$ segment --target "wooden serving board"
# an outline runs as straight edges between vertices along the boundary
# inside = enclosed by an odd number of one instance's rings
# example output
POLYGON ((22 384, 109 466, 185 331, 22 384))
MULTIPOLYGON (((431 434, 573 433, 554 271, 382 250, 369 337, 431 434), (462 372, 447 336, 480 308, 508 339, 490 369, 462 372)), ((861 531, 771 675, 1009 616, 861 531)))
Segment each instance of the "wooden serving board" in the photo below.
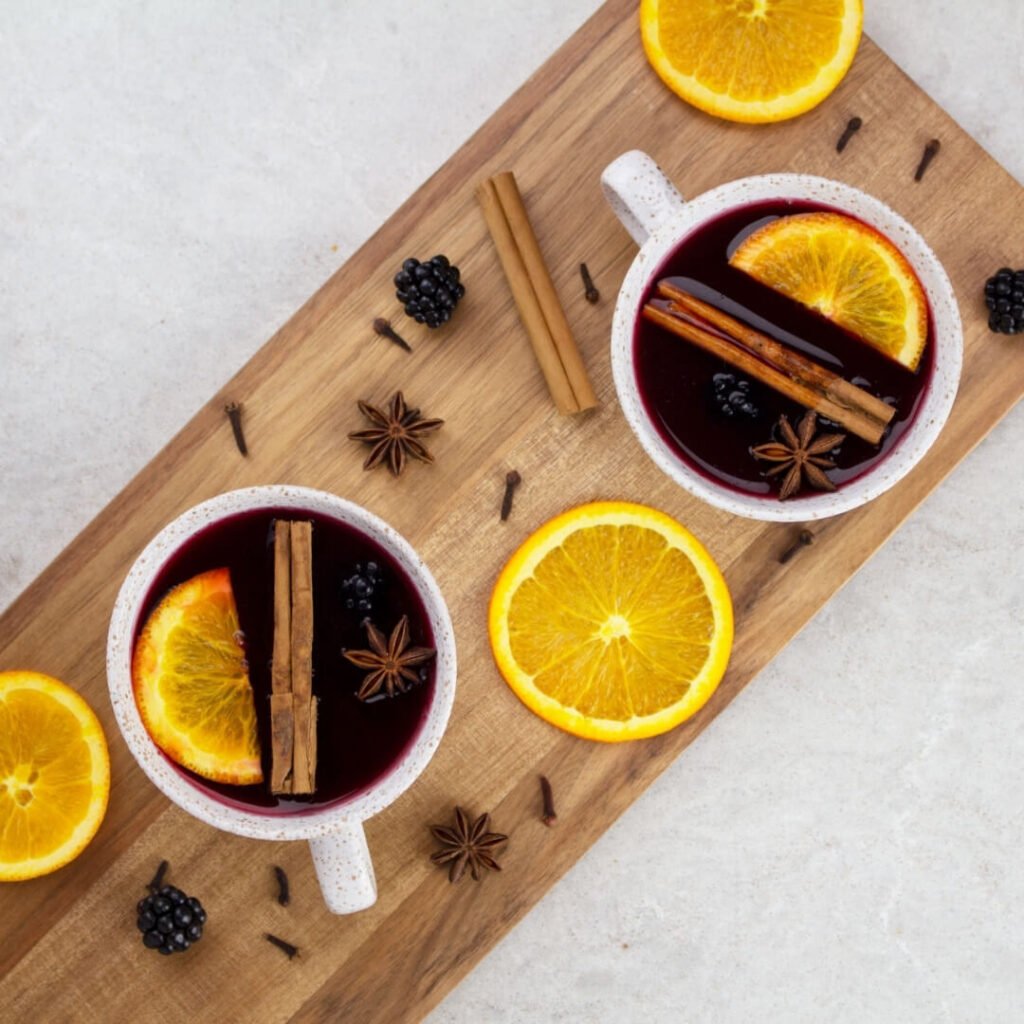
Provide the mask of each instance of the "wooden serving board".
POLYGON ((1011 407, 1024 391, 1024 344, 987 333, 979 291, 985 275, 1020 254, 1011 231, 1024 191, 867 39, 839 91, 812 114, 774 127, 746 127, 709 119, 680 102, 661 85, 642 58, 633 0, 610 0, 279 332, 0 618, 0 667, 32 666, 67 680, 83 693, 102 717, 111 747, 113 786, 107 819, 86 853, 54 876, 1 888, 0 1020, 21 1022, 394 1021, 418 1019, 456 983, 811 617, 1011 407), (137 768, 120 737, 106 696, 105 631, 116 592, 134 557, 157 530, 187 506, 228 489, 271 481, 314 486, 355 499, 394 524, 426 557, 450 603, 460 652, 459 689, 450 728, 432 764, 411 791, 366 826, 381 894, 374 909, 346 919, 324 910, 305 844, 272 845, 221 834, 170 805, 137 768), (599 172, 617 154, 635 146, 651 153, 688 195, 748 173, 790 170, 837 177, 879 196, 919 227, 948 269, 962 305, 967 347, 963 384, 951 419, 935 447, 906 480, 865 508, 814 528, 820 540, 784 567, 776 560, 796 530, 740 520, 691 499, 652 466, 624 423, 610 381, 608 338, 614 297, 635 249, 600 197, 599 172), (728 674, 709 705, 694 720, 655 740, 606 747, 566 736, 529 713, 501 681, 489 653, 484 613, 492 584, 506 557, 534 527, 571 505, 597 498, 634 499, 660 507, 688 525, 721 563, 736 603, 737 641, 728 674), (482 176, 513 168, 603 404, 594 415, 558 417, 545 390, 472 193, 482 176), (372 335, 372 318, 396 312, 390 279, 403 256, 448 253, 461 265, 469 292, 451 327, 434 337, 411 328, 412 357, 372 335), (360 470, 364 451, 345 437, 361 425, 356 398, 383 401, 396 389, 447 425, 434 439, 435 467, 415 465, 400 479, 360 470), (186 956, 163 959, 143 949, 134 927, 134 905, 161 857, 171 861, 172 879, 203 900, 212 919, 200 948, 186 956), (495 827, 512 834, 501 874, 452 887, 432 864, 426 823, 445 820, 455 802, 492 814, 495 827), (237 456, 222 409, 227 398, 244 401, 251 458, 237 456), (548 830, 539 822, 537 774, 553 779, 563 826, 548 830), (504 474, 513 467, 525 478, 510 523, 497 521, 504 474), (277 862, 292 876, 293 901, 286 910, 273 901, 269 865, 277 862), (942 151, 920 185, 911 178, 926 139, 940 137, 942 151), (576 267, 586 259, 603 294, 597 307, 584 302, 576 267), (291 963, 260 938, 269 929, 303 947, 291 963), (866 122, 844 154, 835 153, 835 138, 853 113, 866 122))

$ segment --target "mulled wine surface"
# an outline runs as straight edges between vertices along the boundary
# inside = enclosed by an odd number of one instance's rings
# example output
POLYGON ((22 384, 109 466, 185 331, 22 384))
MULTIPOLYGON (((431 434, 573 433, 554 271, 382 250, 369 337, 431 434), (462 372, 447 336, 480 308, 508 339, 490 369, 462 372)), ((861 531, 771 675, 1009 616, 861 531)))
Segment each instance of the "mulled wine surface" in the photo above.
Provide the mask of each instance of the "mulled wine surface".
POLYGON ((365 650, 368 646, 362 620, 368 615, 387 636, 404 614, 409 617, 410 640, 415 646, 435 646, 426 609, 413 583, 388 552, 361 532, 336 519, 295 509, 263 509, 227 518, 204 529, 171 557, 153 584, 136 626, 136 638, 150 613, 171 588, 203 572, 221 567, 229 568, 255 697, 264 778, 270 779, 271 746, 269 704, 273 642, 274 522, 277 518, 312 521, 313 608, 313 693, 318 699, 316 793, 309 797, 281 797, 270 793, 269 781, 254 786, 234 786, 211 782, 175 764, 178 770, 226 803, 278 813, 299 812, 352 797, 369 787, 400 759, 417 736, 427 714, 434 689, 434 662, 425 665, 421 683, 395 696, 361 701, 355 696, 366 673, 342 658, 342 648, 365 650), (371 612, 347 608, 341 583, 367 562, 375 562, 383 581, 374 590, 371 612))
MULTIPOLYGON (((688 235, 655 273, 643 302, 652 300, 658 280, 670 277, 683 289, 759 331, 791 347, 893 406, 897 412, 878 447, 849 434, 833 457, 837 467, 828 474, 837 487, 856 478, 883 460, 912 422, 924 396, 933 363, 933 328, 930 311, 927 343, 917 372, 911 371, 817 313, 776 292, 729 265, 728 257, 749 234, 780 216, 819 211, 842 212, 818 203, 775 199, 730 210, 688 235)), ((750 448, 779 438, 775 426, 784 414, 795 427, 806 408, 757 381, 745 379, 741 371, 639 316, 634 329, 634 364, 640 396, 651 421, 671 449, 704 476, 740 492, 774 499, 779 486, 765 475, 770 466, 753 458, 750 448)), ((821 430, 843 433, 842 428, 819 416, 821 430)))

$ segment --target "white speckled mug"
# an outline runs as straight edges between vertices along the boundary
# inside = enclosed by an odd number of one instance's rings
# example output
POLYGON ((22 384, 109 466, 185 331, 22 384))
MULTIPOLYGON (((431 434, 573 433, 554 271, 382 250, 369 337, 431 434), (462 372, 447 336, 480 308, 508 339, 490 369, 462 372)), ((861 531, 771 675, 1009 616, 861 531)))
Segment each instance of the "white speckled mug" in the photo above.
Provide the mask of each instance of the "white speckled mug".
POLYGON ((249 488, 226 493, 191 508, 165 527, 140 554, 124 581, 114 607, 108 636, 107 659, 108 684, 115 715, 128 747, 149 779, 173 802, 207 824, 242 836, 272 840, 308 840, 324 898, 330 911, 343 915, 367 908, 376 901, 376 883, 362 823, 401 795, 426 767, 446 728, 454 698, 456 675, 456 649, 448 608, 433 577, 409 543, 389 525, 359 506, 328 493, 306 488, 276 485, 249 488), (355 527, 385 548, 408 574, 424 602, 437 650, 434 692, 425 720, 404 755, 373 785, 355 796, 294 813, 274 814, 228 806, 174 765, 156 746, 145 729, 133 695, 131 669, 133 640, 150 586, 170 556, 204 528, 227 517, 262 508, 292 508, 333 518, 355 527))
POLYGON ((853 510, 889 489, 915 466, 934 442, 949 416, 959 383, 963 354, 962 328, 954 292, 942 265, 917 231, 887 205, 849 185, 819 177, 797 174, 767 174, 728 182, 686 201, 649 155, 632 150, 615 159, 602 173, 602 186, 613 211, 641 248, 624 280, 617 299, 611 335, 611 357, 616 390, 627 421, 652 460, 684 489, 720 508, 753 519, 777 521, 811 521, 853 510), (674 452, 653 425, 641 399, 634 364, 633 335, 640 302, 665 261, 695 229, 729 209, 774 198, 813 201, 850 213, 888 237, 911 263, 925 290, 932 310, 934 355, 932 374, 913 422, 877 466, 832 493, 816 493, 793 502, 783 502, 733 491, 702 475, 674 452))

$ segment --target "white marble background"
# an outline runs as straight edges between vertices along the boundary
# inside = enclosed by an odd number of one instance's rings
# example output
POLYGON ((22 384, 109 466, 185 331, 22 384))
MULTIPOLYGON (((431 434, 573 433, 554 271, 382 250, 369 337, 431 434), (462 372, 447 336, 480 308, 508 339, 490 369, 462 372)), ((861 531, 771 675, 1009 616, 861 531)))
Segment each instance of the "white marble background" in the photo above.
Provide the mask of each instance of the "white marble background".
MULTIPOLYGON (((1024 418, 1019 408, 981 445, 877 556, 430 1017, 431 1023, 584 1021, 703 1022, 1018 1022, 1024 1018, 1024 804, 1019 736, 1024 718, 1022 527, 1024 418)), ((597 6, 596 0, 469 0, 302 0, 0 1, 0 606, 6 606, 288 316, 597 6)), ((868 0, 867 27, 875 39, 1009 169, 1024 181, 1024 7, 1016 0, 868 0)))

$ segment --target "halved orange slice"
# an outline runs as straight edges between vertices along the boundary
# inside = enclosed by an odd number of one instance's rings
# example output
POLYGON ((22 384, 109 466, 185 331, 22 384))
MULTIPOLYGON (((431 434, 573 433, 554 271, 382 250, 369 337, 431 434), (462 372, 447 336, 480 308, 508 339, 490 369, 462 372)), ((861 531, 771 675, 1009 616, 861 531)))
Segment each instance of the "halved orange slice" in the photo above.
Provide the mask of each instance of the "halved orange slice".
POLYGON ((740 122, 774 122, 799 115, 817 105, 830 94, 846 74, 860 41, 863 16, 862 0, 640 0, 641 37, 649 61, 665 83, 683 99, 710 114, 740 122))
POLYGON ((227 568, 205 572, 172 589, 150 615, 135 645, 132 670, 134 692, 143 722, 156 744, 175 761, 207 779, 244 786, 262 781, 254 699, 240 637, 238 614, 227 568))
POLYGON ((35 878, 58 869, 77 857, 96 833, 106 811, 110 784, 109 756, 102 728, 92 709, 74 690, 48 675, 26 671, 0 672, 0 882, 35 878))
POLYGON ((844 214, 823 211, 780 217, 749 235, 734 252, 729 263, 764 284, 813 309, 912 370, 916 370, 926 343, 928 326, 926 297, 916 274, 902 253, 878 231, 844 214))
POLYGON ((725 672, 733 636, 732 606, 725 581, 708 552, 681 524, 653 508, 624 502, 601 502, 581 506, 554 519, 532 534, 511 558, 496 583, 489 612, 490 641, 497 664, 507 683, 526 705, 545 720, 577 736, 606 741, 628 740, 664 733, 695 713, 709 698, 725 672))

